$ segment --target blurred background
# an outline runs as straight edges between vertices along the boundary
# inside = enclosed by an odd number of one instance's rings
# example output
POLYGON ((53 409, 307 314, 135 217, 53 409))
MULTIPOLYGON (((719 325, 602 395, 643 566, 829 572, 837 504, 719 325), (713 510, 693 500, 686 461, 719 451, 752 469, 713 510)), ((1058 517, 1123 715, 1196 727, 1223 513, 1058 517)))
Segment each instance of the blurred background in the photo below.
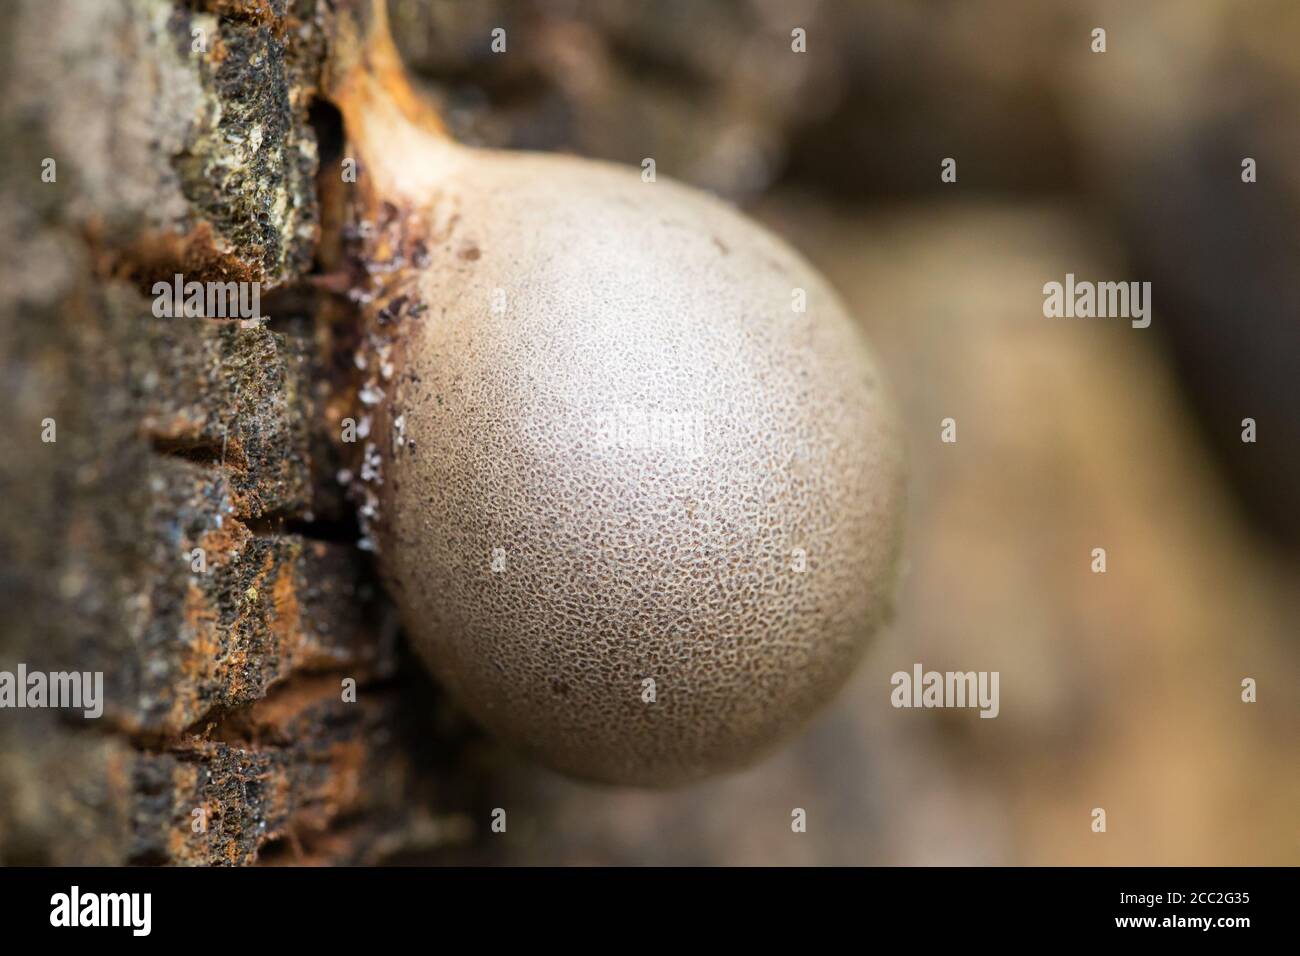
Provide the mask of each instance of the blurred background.
POLYGON ((1300 864, 1300 3, 1283 0, 389 0, 402 55, 460 140, 490 147, 563 151, 640 166, 728 197, 801 250, 836 286, 880 354, 906 422, 911 460, 907 558, 896 616, 837 700, 795 741, 752 770, 681 790, 652 792, 580 785, 522 761, 471 728, 412 661, 357 539, 355 515, 338 488, 337 422, 356 405, 339 381, 352 367, 357 321, 329 284, 343 130, 321 93, 333 0, 14 0, 0 34, 0 402, 10 421, 0 432, 0 666, 103 670, 109 701, 99 722, 47 711, 0 711, 0 863, 983 864, 1300 864), (264 283, 267 323, 162 322, 150 316, 150 285, 175 273, 264 283), (919 662, 933 671, 1000 671, 1001 711, 892 709, 890 676, 919 662), (1153 321, 1044 318, 1042 286, 1065 278, 1152 283, 1153 321), (58 445, 38 441, 45 416, 58 418, 58 445), (358 680, 358 702, 340 702, 340 679, 358 680), (58 158, 58 182, 39 180, 44 157, 58 158), (507 833, 490 832, 492 809, 508 811, 507 833), (791 832, 791 809, 807 811, 807 833, 791 832), (207 549, 209 569, 192 572, 193 548, 207 549), (1258 702, 1241 701, 1243 679, 1257 682, 1258 702), (1091 572, 1097 547, 1107 549, 1107 573, 1091 572), (806 53, 791 52, 792 29, 805 30, 806 53), (1256 420, 1257 441, 1242 442, 1242 419, 1256 420), (1106 810, 1106 833, 1092 832, 1094 807, 1106 810))
POLYGON ((657 170, 733 199, 800 249, 838 288, 880 352, 907 420, 913 467, 907 567, 898 614, 841 697, 798 741, 752 771, 675 793, 643 793, 577 785, 485 748, 493 804, 510 809, 510 835, 488 836, 478 858, 504 862, 751 864, 1294 864, 1300 861, 1300 669, 1300 52, 1300 6, 1292 2, 1033 0, 622 2, 394 2, 397 41, 460 139, 489 146, 567 151, 657 170), (936 670, 1000 670, 1002 715, 892 709, 889 676, 919 661, 936 670), (1042 285, 1065 276, 1153 283, 1154 322, 1143 331, 1122 320, 1044 319, 1042 285), (509 53, 493 55, 483 37, 505 27, 509 53), (791 833, 791 808, 807 809, 808 833, 791 833), (1259 703, 1241 702, 1242 678, 1258 681, 1259 703), (1107 549, 1108 572, 1091 573, 1092 548, 1107 549), (790 52, 792 28, 806 29, 807 54, 790 52), (943 418, 958 422, 957 443, 940 443, 943 418), (1107 833, 1091 832, 1093 807, 1107 810, 1107 833), (1258 183, 1242 183, 1243 158, 1257 161, 1258 183), (1258 442, 1241 442, 1244 417, 1258 422, 1258 442), (956 159, 957 182, 941 182, 940 163, 956 159), (1091 52, 1096 27, 1105 29, 1106 53, 1091 52))

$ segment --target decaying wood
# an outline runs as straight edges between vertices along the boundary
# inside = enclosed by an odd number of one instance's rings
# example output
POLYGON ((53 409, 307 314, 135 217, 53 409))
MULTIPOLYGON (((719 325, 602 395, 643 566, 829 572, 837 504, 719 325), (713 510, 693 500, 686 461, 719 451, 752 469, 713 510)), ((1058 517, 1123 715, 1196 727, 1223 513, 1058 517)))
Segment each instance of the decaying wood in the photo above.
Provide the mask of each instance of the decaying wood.
POLYGON ((198 4, 157 0, 24 0, 9 12, 0 45, 0 196, 0 404, 9 420, 0 432, 0 667, 104 672, 105 711, 98 721, 57 710, 0 710, 0 863, 250 863, 260 859, 362 861, 414 852, 467 834, 418 741, 429 732, 405 714, 404 695, 430 693, 397 679, 393 630, 352 537, 332 476, 342 450, 315 423, 338 418, 327 341, 287 298, 268 322, 154 317, 149 288, 179 272, 188 280, 257 281, 266 293, 296 286, 310 269, 320 239, 316 137, 308 118, 326 47, 315 3, 284 0, 219 0, 198 4), (55 181, 41 181, 46 157, 55 160, 55 181), (45 420, 54 420, 56 441, 41 440, 45 420), (344 698, 347 678, 358 686, 356 703, 344 698))

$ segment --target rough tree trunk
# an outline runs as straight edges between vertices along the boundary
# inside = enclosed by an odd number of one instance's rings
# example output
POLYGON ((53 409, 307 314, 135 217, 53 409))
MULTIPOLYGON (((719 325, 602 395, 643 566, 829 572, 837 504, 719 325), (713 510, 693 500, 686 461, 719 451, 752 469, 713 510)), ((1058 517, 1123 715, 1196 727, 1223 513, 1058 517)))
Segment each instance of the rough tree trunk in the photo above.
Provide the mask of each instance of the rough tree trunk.
POLYGON ((321 11, 309 0, 123 0, 24 0, 6 11, 0 42, 0 250, 0 404, 8 419, 0 434, 0 669, 103 671, 105 711, 98 721, 64 710, 0 711, 0 863, 249 863, 260 859, 360 861, 401 857, 466 836, 466 818, 447 812, 460 797, 440 783, 422 719, 404 720, 403 699, 431 691, 396 679, 394 630, 369 581, 332 478, 341 454, 322 424, 341 414, 331 378, 330 337, 310 299, 290 293, 261 304, 269 322, 154 317, 151 285, 180 271, 188 280, 256 281, 265 293, 300 286, 320 242, 316 136, 309 119, 325 48, 321 11), (359 684, 357 703, 342 699, 345 677, 359 684), (54 420, 54 442, 42 440, 47 418, 54 420))

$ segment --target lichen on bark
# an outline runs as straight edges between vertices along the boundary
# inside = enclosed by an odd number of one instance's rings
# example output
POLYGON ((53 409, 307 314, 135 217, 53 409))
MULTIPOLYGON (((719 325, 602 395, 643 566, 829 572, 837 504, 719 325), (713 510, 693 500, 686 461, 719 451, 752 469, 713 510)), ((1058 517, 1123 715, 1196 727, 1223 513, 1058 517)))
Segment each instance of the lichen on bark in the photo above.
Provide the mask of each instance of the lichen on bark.
POLYGON ((393 630, 353 542, 318 525, 331 515, 321 405, 329 401, 330 356, 318 354, 309 300, 274 310, 270 323, 155 317, 149 295, 155 281, 225 279, 293 288, 311 268, 318 238, 315 135, 308 117, 326 47, 310 1, 19 0, 0 40, 0 399, 10 417, 0 441, 0 666, 103 672, 106 708, 97 722, 46 709, 0 712, 0 863, 252 863, 281 845, 286 858, 346 862, 402 850, 406 828, 421 829, 439 811, 417 749, 402 745, 402 673, 396 668, 393 630), (46 419, 57 422, 57 441, 41 441, 46 419), (356 680, 356 702, 340 693, 345 680, 356 680), (55 162, 53 182, 41 179, 45 159, 55 162))

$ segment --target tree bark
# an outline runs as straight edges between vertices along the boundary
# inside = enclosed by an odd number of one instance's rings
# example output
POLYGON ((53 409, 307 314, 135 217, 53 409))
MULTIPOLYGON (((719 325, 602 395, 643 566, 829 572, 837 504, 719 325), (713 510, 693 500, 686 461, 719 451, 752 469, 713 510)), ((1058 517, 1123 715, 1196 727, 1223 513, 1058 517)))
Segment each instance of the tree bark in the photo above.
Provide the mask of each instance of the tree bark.
POLYGON ((339 417, 330 329, 321 329, 312 297, 275 291, 300 289, 321 239, 316 135, 309 119, 326 48, 321 11, 306 1, 22 0, 8 11, 0 51, 0 238, 0 403, 10 419, 0 431, 0 670, 103 672, 105 709, 99 720, 69 710, 0 710, 0 863, 117 864, 247 864, 262 859, 356 862, 417 853, 465 836, 466 824, 423 744, 433 733, 402 701, 433 691, 396 664, 395 630, 350 534, 350 519, 331 476, 344 454, 323 424, 339 417), (155 317, 151 288, 180 272, 186 281, 256 281, 273 298, 270 321, 155 317), (356 703, 344 694, 348 678, 357 683, 356 703))

